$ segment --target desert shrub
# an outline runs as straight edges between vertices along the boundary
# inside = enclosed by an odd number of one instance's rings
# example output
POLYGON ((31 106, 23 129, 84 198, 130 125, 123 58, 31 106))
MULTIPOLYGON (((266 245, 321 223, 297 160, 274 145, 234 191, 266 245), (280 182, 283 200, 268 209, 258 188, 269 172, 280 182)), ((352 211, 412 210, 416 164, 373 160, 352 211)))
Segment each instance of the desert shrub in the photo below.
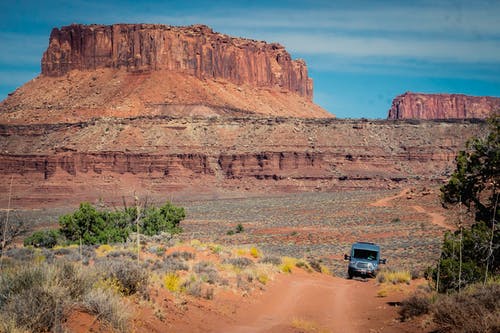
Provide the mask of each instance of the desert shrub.
POLYGON ((303 269, 309 272, 312 272, 312 270, 308 264, 308 263, 303 260, 299 259, 295 264, 296 267, 303 269))
POLYGON ((120 332, 128 332, 128 323, 129 313, 126 307, 118 296, 109 290, 99 288, 95 288, 85 295, 82 303, 86 311, 96 316, 100 321, 108 324, 120 332))
POLYGON ((324 265, 321 265, 321 273, 324 274, 328 275, 332 275, 332 273, 328 267, 324 265))
POLYGON ((277 266, 281 265, 282 261, 281 258, 277 257, 269 256, 265 256, 267 257, 264 257, 258 262, 266 264, 271 264, 277 266))
POLYGON ((54 248, 52 253, 55 255, 60 256, 62 256, 70 254, 72 251, 73 253, 74 248, 62 247, 58 248, 54 248))
POLYGON ((254 264, 252 260, 248 258, 244 257, 239 257, 235 258, 231 258, 225 259, 223 261, 224 264, 229 264, 234 266, 238 268, 245 268, 249 266, 254 264))
POLYGON ((0 212, 0 240, 2 240, 0 243, 0 252, 4 251, 3 245, 6 249, 12 243, 16 236, 22 235, 26 230, 27 232, 27 227, 25 221, 16 214, 10 214, 8 222, 7 224, 7 212, 8 211, 4 210, 0 212))
POLYGON ((166 257, 161 263, 155 264, 155 268, 162 270, 165 272, 172 272, 181 271, 181 270, 185 271, 189 270, 189 266, 182 260, 172 257, 166 257))
POLYGON ((23 262, 24 261, 29 261, 33 260, 35 253, 34 249, 30 248, 11 248, 5 251, 5 255, 17 261, 23 262))
POLYGON ((214 284, 219 280, 219 276, 218 272, 211 262, 202 261, 194 265, 193 269, 195 273, 197 273, 203 281, 208 283, 210 284, 214 284))
POLYGON ((496 332, 500 331, 500 302, 498 301, 500 297, 500 285, 497 283, 484 286, 479 285, 464 292, 447 295, 442 295, 431 308, 434 318, 434 322, 438 325, 441 332, 496 332))
POLYGON ((43 230, 37 231, 28 237, 24 239, 24 246, 28 246, 30 245, 36 247, 52 248, 63 241, 62 236, 58 230, 52 229, 47 230, 43 230))
POLYGON ((38 286, 33 286, 32 288, 21 290, 20 292, 13 295, 1 310, 9 316, 16 324, 16 326, 34 332, 39 332, 50 331, 53 327, 57 319, 63 317, 63 310, 65 306, 60 299, 56 298, 55 295, 38 286))
POLYGON ((114 249, 111 245, 107 244, 102 244, 95 249, 95 252, 98 257, 102 257, 113 251, 114 249))
POLYGON ((166 257, 171 258, 179 258, 183 260, 192 260, 195 258, 195 254, 191 252, 183 251, 176 251, 174 252, 173 252, 166 257))
POLYGON ((2 320, 9 319, 5 322, 0 323, 5 328, 6 324, 11 329, 16 328, 23 331, 27 330, 37 332, 57 330, 65 318, 67 309, 81 300, 83 296, 89 291, 93 282, 93 277, 71 264, 66 262, 57 262, 52 265, 46 264, 14 267, 9 270, 2 271, 0 277, 0 316, 2 320))
POLYGON ((181 289, 182 283, 181 285, 181 280, 180 276, 175 273, 168 273, 164 276, 163 281, 164 287, 168 290, 172 292, 179 292, 181 289))
POLYGON ((233 235, 235 234, 244 232, 244 228, 242 224, 241 223, 237 224, 237 225, 234 230, 232 229, 227 231, 226 234, 229 235, 233 235))
POLYGON ((124 295, 130 295, 144 291, 148 283, 148 274, 137 263, 128 261, 104 261, 99 264, 103 277, 106 278, 116 279, 120 283, 121 287, 120 292, 124 295))
POLYGON ((188 280, 183 283, 181 287, 188 294, 195 297, 201 297, 202 295, 202 282, 195 279, 192 280, 188 280))
POLYGON ((67 296, 74 301, 79 301, 83 296, 86 293, 91 289, 97 278, 93 271, 88 269, 85 271, 80 267, 69 262, 63 261, 57 262, 48 267, 54 267, 56 273, 51 277, 52 283, 57 282, 60 288, 64 288, 67 296))
POLYGON ((285 273, 290 273, 292 272, 292 268, 295 267, 298 262, 298 259, 291 257, 283 257, 282 259, 282 263, 279 268, 280 268, 281 271, 285 273))
POLYGON ((255 247, 251 247, 249 251, 249 253, 252 257, 256 258, 260 258, 262 255, 259 249, 255 247))
POLYGON ((429 313, 431 302, 428 295, 419 294, 415 294, 406 299, 402 301, 401 306, 398 312, 402 320, 404 321, 413 317, 414 317, 429 313))
POLYGON ((209 249, 214 253, 217 254, 221 253, 223 249, 222 245, 213 243, 212 243, 208 244, 209 249))
POLYGON ((309 265, 311 269, 315 271, 320 273, 322 272, 322 268, 320 263, 321 262, 313 259, 310 259, 308 262, 309 265))
POLYGON ((266 285, 269 280, 269 276, 268 275, 264 273, 261 273, 257 275, 257 279, 261 284, 266 285))

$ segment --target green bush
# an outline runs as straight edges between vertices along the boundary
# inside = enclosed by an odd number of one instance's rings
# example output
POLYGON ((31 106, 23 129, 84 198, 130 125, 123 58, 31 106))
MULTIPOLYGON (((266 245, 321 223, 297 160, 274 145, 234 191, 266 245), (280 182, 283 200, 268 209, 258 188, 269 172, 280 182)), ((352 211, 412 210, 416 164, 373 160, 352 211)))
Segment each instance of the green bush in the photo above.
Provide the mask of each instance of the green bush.
POLYGON ((179 224, 185 217, 185 212, 184 208, 175 206, 167 201, 164 205, 158 208, 152 206, 145 209, 142 219, 140 223, 141 233, 150 236, 159 234, 162 232, 177 233, 181 231, 179 224))
POLYGON ((99 244, 117 242, 122 242, 126 240, 130 231, 125 213, 121 212, 113 212, 99 211, 88 203, 82 203, 77 211, 71 214, 61 216, 59 219, 61 233, 69 240, 76 243, 80 241, 85 244, 99 244))
MULTIPOLYGON (((122 242, 127 239, 131 231, 137 231, 137 211, 136 207, 129 207, 122 210, 110 212, 106 211, 100 211, 88 203, 82 203, 77 211, 73 213, 61 216, 59 219, 60 231, 70 242, 77 243, 81 241, 84 244, 100 244, 118 242, 122 242)), ((160 208, 156 207, 150 206, 142 210, 139 217, 139 224, 140 232, 146 235, 150 236, 159 234, 163 232, 176 233, 181 231, 179 224, 181 220, 185 218, 185 213, 184 208, 175 206, 168 202, 160 208)))
POLYGON ((60 244, 63 238, 59 230, 52 229, 48 230, 42 230, 34 232, 32 235, 24 239, 24 246, 28 246, 30 245, 36 247, 52 248, 56 245, 60 244))

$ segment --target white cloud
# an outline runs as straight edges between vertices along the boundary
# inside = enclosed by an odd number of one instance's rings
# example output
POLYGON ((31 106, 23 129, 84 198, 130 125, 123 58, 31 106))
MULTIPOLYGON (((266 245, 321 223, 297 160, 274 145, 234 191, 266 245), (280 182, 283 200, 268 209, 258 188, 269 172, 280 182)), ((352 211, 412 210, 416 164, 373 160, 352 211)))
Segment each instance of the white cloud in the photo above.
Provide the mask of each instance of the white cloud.
POLYGON ((500 62, 500 43, 493 41, 482 41, 428 40, 424 40, 413 38, 393 38, 325 35, 292 34, 283 33, 281 34, 272 34, 273 39, 279 39, 290 51, 305 54, 326 54, 363 57, 377 56, 414 58, 419 59, 428 59, 440 61, 446 60, 458 62, 500 62))

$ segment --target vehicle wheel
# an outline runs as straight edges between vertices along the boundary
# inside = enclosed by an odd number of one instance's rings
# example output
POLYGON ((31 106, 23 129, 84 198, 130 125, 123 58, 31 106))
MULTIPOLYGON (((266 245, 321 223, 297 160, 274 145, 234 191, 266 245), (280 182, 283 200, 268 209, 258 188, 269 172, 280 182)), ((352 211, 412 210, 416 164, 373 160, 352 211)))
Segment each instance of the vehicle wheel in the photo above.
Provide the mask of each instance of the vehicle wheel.
POLYGON ((351 270, 348 270, 348 279, 352 279, 353 278, 353 274, 351 270))

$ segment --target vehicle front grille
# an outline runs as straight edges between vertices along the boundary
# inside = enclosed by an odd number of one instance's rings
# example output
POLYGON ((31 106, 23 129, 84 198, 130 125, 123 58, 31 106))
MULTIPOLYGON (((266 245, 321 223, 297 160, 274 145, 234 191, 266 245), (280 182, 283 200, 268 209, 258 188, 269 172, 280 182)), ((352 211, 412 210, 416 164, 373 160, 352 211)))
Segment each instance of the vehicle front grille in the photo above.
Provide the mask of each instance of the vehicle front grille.
POLYGON ((358 262, 356 266, 358 268, 363 269, 367 269, 368 267, 368 263, 362 262, 358 262))

